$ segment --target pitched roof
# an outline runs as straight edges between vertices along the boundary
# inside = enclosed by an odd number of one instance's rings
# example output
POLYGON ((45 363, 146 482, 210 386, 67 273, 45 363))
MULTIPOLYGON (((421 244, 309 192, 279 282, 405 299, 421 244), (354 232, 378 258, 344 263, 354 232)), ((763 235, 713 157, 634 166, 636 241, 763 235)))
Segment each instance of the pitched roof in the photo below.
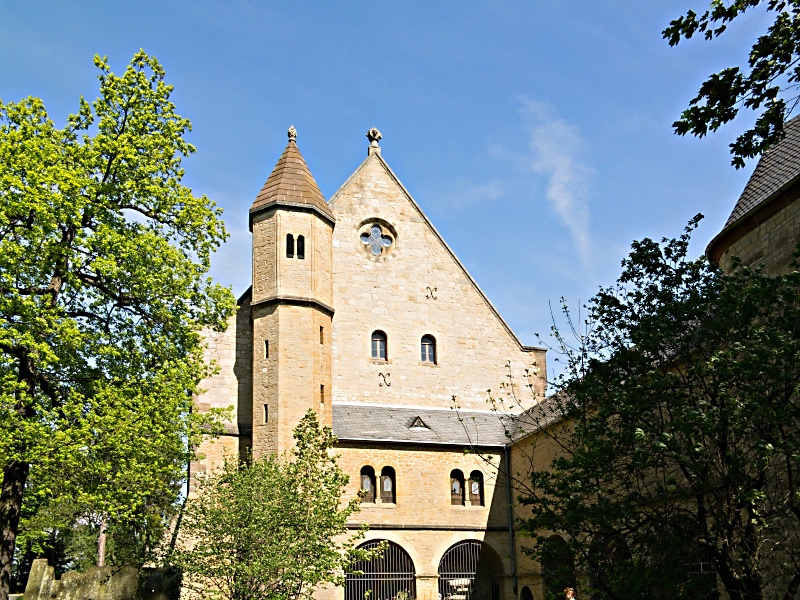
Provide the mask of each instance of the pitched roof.
POLYGON ((502 447, 507 445, 513 426, 513 416, 490 411, 477 411, 436 408, 391 406, 360 403, 333 403, 333 431, 340 441, 383 442, 489 447, 502 447))
POLYGON ((723 231, 760 205, 769 200, 776 194, 800 176, 800 116, 796 116, 784 125, 785 138, 780 142, 767 150, 760 159, 756 167, 726 223, 723 231))
POLYGON ((250 216, 273 205, 290 206, 309 209, 322 215, 333 223, 334 217, 301 154, 294 139, 291 137, 284 151, 252 205, 250 209, 250 216))

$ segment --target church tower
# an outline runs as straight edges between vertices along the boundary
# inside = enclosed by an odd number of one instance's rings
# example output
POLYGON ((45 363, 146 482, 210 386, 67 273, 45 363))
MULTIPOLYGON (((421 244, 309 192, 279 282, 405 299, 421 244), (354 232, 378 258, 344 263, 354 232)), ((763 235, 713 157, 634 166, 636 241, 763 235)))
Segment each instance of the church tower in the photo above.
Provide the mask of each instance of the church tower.
POLYGON ((314 409, 321 423, 330 426, 332 422, 331 401, 332 241, 335 219, 307 166, 296 144, 297 131, 292 126, 288 132, 288 145, 250 208, 249 219, 252 241, 253 278, 251 308, 253 345, 252 377, 253 393, 253 458, 286 451, 293 446, 292 431, 308 409, 314 409))

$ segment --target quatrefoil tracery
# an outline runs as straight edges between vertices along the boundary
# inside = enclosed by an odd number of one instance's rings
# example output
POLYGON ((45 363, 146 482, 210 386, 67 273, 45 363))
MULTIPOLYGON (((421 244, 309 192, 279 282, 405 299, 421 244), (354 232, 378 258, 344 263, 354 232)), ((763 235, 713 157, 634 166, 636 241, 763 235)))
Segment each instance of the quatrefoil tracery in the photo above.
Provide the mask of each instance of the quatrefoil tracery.
POLYGON ((368 231, 361 234, 360 238, 362 243, 370 249, 372 255, 379 256, 383 251, 383 250, 391 247, 393 243, 392 237, 383 233, 383 229, 378 224, 373 224, 368 231))

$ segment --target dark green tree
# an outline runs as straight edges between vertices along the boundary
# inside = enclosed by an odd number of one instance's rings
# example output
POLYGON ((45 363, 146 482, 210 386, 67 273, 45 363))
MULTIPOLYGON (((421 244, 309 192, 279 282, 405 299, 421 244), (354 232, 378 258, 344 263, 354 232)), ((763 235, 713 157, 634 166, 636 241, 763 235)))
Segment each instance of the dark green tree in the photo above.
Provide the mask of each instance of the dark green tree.
POLYGON ((523 528, 538 541, 532 551, 540 557, 550 535, 559 534, 589 573, 588 586, 601 598, 715 598, 716 576, 732 599, 796 598, 800 587, 800 350, 800 272, 769 278, 755 269, 740 268, 728 276, 703 259, 686 259, 691 224, 683 236, 660 244, 648 239, 635 243, 615 287, 601 290, 589 304, 590 315, 579 342, 570 349, 561 337, 571 371, 558 385, 559 391, 551 401, 561 423, 550 425, 564 452, 546 469, 534 470, 521 500, 532 511, 523 528))
POLYGON ((711 75, 701 85, 697 95, 673 126, 678 135, 690 134, 702 137, 734 119, 742 108, 753 110, 757 116, 754 125, 743 133, 731 144, 732 164, 737 168, 743 167, 746 159, 760 155, 770 146, 783 138, 783 124, 798 104, 800 79, 800 0, 713 0, 708 10, 698 14, 691 10, 684 15, 672 21, 662 34, 672 46, 699 33, 708 41, 722 35, 733 21, 760 6, 768 11, 774 19, 765 34, 758 37, 747 56, 747 68, 731 66, 711 75))
POLYGON ((367 560, 385 550, 382 546, 373 552, 355 549, 355 542, 363 537, 363 531, 348 532, 346 524, 350 516, 359 509, 360 497, 343 502, 342 496, 349 478, 337 464, 336 456, 331 453, 336 440, 329 428, 320 426, 313 411, 309 410, 294 431, 295 447, 289 455, 281 457, 269 455, 249 465, 228 460, 220 473, 211 475, 201 486, 199 494, 188 501, 181 530, 182 545, 173 558, 184 572, 184 584, 204 597, 218 597, 230 600, 282 600, 310 598, 316 585, 327 583, 342 584, 346 571, 355 560, 367 560))
POLYGON ((142 510, 158 498, 173 500, 194 436, 190 395, 208 371, 202 357, 202 327, 222 328, 235 303, 229 290, 214 285, 207 276, 210 256, 227 235, 215 203, 182 185, 182 159, 195 150, 184 138, 191 124, 175 112, 159 61, 140 50, 120 77, 111 72, 106 60, 95 56, 100 82, 99 97, 91 104, 83 99, 62 129, 56 126, 37 97, 0 105, 0 394, 0 600, 7 598, 15 543, 30 474, 41 499, 69 495, 108 526, 140 519, 142 510))

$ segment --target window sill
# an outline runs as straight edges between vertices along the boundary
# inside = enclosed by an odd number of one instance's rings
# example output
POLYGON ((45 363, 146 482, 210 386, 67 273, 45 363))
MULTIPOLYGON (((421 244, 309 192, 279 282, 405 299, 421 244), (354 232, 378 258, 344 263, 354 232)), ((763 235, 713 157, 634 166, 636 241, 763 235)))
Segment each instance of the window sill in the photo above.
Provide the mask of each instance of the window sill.
POLYGON ((372 358, 373 359, 370 359, 373 365, 388 365, 392 364, 392 363, 391 359, 387 360, 376 359, 372 358))
POLYGON ((438 367, 439 365, 438 363, 434 362, 421 361, 418 363, 420 366, 433 367, 438 367))
POLYGON ((379 505, 381 508, 392 509, 396 509, 397 506, 396 503, 382 503, 379 505))

